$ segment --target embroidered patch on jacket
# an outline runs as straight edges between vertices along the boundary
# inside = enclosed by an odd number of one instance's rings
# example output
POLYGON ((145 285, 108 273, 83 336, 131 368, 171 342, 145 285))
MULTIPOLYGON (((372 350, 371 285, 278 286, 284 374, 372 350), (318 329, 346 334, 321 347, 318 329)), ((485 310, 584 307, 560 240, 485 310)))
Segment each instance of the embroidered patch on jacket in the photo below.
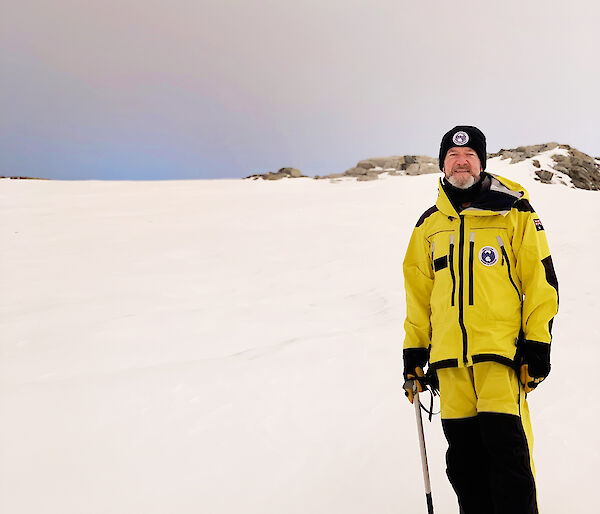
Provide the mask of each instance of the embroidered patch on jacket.
POLYGON ((486 246, 481 248, 479 252, 479 258, 480 262, 486 266, 492 266, 498 262, 499 256, 498 251, 494 247, 486 246))
POLYGON ((465 145, 469 140, 469 137, 467 133, 463 131, 457 131, 453 136, 453 141, 455 145, 461 146, 465 145))
POLYGON ((545 230, 544 229, 540 219, 534 219, 534 221, 537 231, 545 230))

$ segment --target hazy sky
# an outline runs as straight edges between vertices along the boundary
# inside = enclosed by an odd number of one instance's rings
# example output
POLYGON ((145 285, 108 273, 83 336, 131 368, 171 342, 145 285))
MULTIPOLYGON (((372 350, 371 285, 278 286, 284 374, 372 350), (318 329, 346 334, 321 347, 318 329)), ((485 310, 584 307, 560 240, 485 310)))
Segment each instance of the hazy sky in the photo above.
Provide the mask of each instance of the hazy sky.
POLYGON ((488 135, 488 151, 555 140, 572 145, 591 155, 599 156, 600 80, 598 25, 600 4, 589 1, 501 1, 301 0, 170 0, 39 1, 21 0, 0 6, 0 175, 21 175, 76 179, 145 179, 238 177, 294 165, 309 175, 341 172, 367 157, 411 153, 437 155, 441 134, 457 123, 476 124, 488 135))

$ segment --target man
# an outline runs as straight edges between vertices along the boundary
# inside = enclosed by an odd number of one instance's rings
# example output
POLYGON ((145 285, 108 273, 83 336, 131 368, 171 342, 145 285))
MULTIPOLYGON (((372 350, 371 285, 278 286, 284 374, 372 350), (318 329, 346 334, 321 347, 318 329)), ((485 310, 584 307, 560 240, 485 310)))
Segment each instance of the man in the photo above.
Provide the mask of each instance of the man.
POLYGON ((445 178, 440 181, 437 203, 421 216, 412 234, 404 261, 407 313, 405 324, 404 361, 405 389, 412 403, 411 380, 416 380, 421 391, 423 371, 427 363, 439 380, 442 426, 449 446, 446 457, 448 477, 457 495, 462 514, 533 514, 538 512, 534 468, 531 456, 532 436, 526 397, 549 373, 552 322, 558 308, 558 285, 543 226, 530 203, 527 191, 517 183, 486 172, 486 138, 480 130, 472 126, 457 126, 443 136, 438 159, 445 178))

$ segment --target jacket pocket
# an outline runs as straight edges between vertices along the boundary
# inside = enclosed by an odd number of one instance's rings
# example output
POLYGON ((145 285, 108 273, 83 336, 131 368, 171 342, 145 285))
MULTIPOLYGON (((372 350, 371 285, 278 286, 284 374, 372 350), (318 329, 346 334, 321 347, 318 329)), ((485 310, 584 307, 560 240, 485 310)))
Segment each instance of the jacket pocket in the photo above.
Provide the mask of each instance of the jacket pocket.
POLYGON ((455 306, 455 299, 456 281, 454 267, 454 259, 455 237, 452 233, 449 240, 449 262, 450 272, 452 283, 452 287, 451 306, 455 306))
POLYGON ((469 305, 474 305, 474 279, 473 266, 474 256, 475 236, 475 232, 470 232, 469 253, 469 305))
POLYGON ((506 262, 507 268, 508 277, 512 285, 516 292, 518 299, 521 304, 522 300, 522 296, 517 286, 512 277, 510 263, 502 238, 499 236, 497 236, 497 241, 501 249, 502 254, 503 258, 503 263, 506 262))

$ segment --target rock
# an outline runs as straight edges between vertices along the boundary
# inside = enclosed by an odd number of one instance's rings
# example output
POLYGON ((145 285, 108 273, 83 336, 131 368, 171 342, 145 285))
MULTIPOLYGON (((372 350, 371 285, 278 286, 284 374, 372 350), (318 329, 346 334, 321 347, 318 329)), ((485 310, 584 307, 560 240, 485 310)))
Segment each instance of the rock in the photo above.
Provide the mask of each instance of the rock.
POLYGON ((263 178, 263 175, 259 174, 254 174, 244 177, 244 179, 249 179, 256 180, 260 178, 263 178))
POLYGON ((382 168, 386 169, 390 169, 401 170, 402 165, 406 162, 405 161, 404 156, 396 156, 388 158, 384 161, 382 168))
POLYGON ((420 166, 420 174, 425 174, 440 173, 440 170, 437 164, 437 159, 435 164, 431 163, 421 163, 420 166))
POLYGON ((263 179, 268 180, 279 180, 284 178, 284 175, 282 174, 270 172, 265 175, 263 175, 263 179))
POLYGON ((516 161, 519 157, 519 155, 517 152, 513 151, 504 151, 506 152, 502 152, 502 154, 501 158, 504 159, 511 159, 511 163, 516 161))
MULTIPOLYGON (((502 159, 511 159, 512 164, 534 157, 540 153, 550 151, 556 149, 567 150, 568 155, 563 155, 555 154, 551 156, 555 163, 552 167, 555 172, 563 173, 569 176, 574 186, 580 188, 591 190, 600 190, 600 164, 592 157, 568 145, 560 144, 556 142, 551 142, 537 145, 523 146, 512 149, 502 149, 498 152, 493 154, 488 154, 488 158, 499 157, 502 159)), ((536 159, 532 161, 533 166, 537 168, 541 168, 540 161, 536 159)), ((538 178, 542 181, 551 179, 542 178, 538 173, 538 178)), ((559 181, 564 182, 560 178, 559 181)))
POLYGON ((360 176, 365 175, 367 174, 367 170, 365 168, 359 167, 354 167, 347 170, 342 174, 346 176, 356 177, 360 176))
POLYGON ((539 154, 553 149, 559 146, 557 142, 551 142, 542 144, 526 146, 520 146, 514 149, 501 149, 500 152, 488 154, 488 158, 500 157, 502 160, 511 158, 511 164, 524 161, 526 159, 531 158, 539 154))
POLYGON ((437 169, 438 160, 434 158, 428 156, 406 155, 404 162, 401 166, 401 169, 406 170, 410 169, 415 171, 415 168, 410 166, 417 164, 424 170, 427 169, 427 165, 434 165, 437 169))
POLYGON ((553 169, 558 172, 563 173, 568 175, 569 170, 568 169, 567 167, 557 164, 553 166, 553 169))
POLYGON ((358 168, 362 168, 366 170, 368 170, 374 168, 378 166, 379 165, 371 160, 362 160, 355 166, 358 168))
MULTIPOLYGON (((569 146, 567 149, 569 155, 553 155, 552 157, 556 164, 553 167, 555 171, 563 173, 569 176, 574 186, 578 188, 590 190, 600 190, 600 164, 592 157, 580 151, 569 146)), ((560 145, 562 147, 567 145, 560 145)))
POLYGON ((414 163, 409 165, 406 169, 406 175, 417 175, 435 173, 441 172, 437 166, 437 160, 435 164, 424 162, 414 163))
MULTIPOLYGON (((390 175, 396 175, 409 174, 413 175, 439 172, 437 159, 428 156, 410 155, 400 156, 380 157, 365 159, 358 162, 356 166, 345 171, 341 176, 354 177, 362 181, 375 179, 380 173, 387 173, 390 175)), ((340 174, 331 174, 321 178, 340 178, 340 174)))
POLYGON ((550 171, 546 170, 540 170, 542 169, 538 170, 535 170, 535 173, 543 183, 551 183, 554 173, 550 171))
POLYGON ((284 176, 288 176, 292 178, 299 178, 303 176, 302 172, 299 169, 288 167, 284 168, 281 168, 278 172, 279 174, 283 174, 284 176))
POLYGON ((0 176, 0 179, 22 180, 51 180, 51 179, 39 177, 19 176, 0 176))
POLYGON ((384 168, 388 167, 392 167, 398 169, 404 161, 404 156, 393 155, 395 156, 381 157, 373 160, 380 164, 384 168))
POLYGON ((295 178, 306 177, 299 169, 291 167, 285 167, 279 169, 276 173, 270 171, 266 173, 262 174, 253 174, 244 178, 257 180, 255 179, 261 178, 265 180, 278 180, 284 178, 295 178))
POLYGON ((418 175, 419 173, 419 164, 415 163, 411 163, 406 166, 405 170, 407 175, 418 175))
POLYGON ((376 180, 378 179, 378 175, 373 173, 368 173, 368 174, 357 177, 357 181, 367 181, 376 180))

